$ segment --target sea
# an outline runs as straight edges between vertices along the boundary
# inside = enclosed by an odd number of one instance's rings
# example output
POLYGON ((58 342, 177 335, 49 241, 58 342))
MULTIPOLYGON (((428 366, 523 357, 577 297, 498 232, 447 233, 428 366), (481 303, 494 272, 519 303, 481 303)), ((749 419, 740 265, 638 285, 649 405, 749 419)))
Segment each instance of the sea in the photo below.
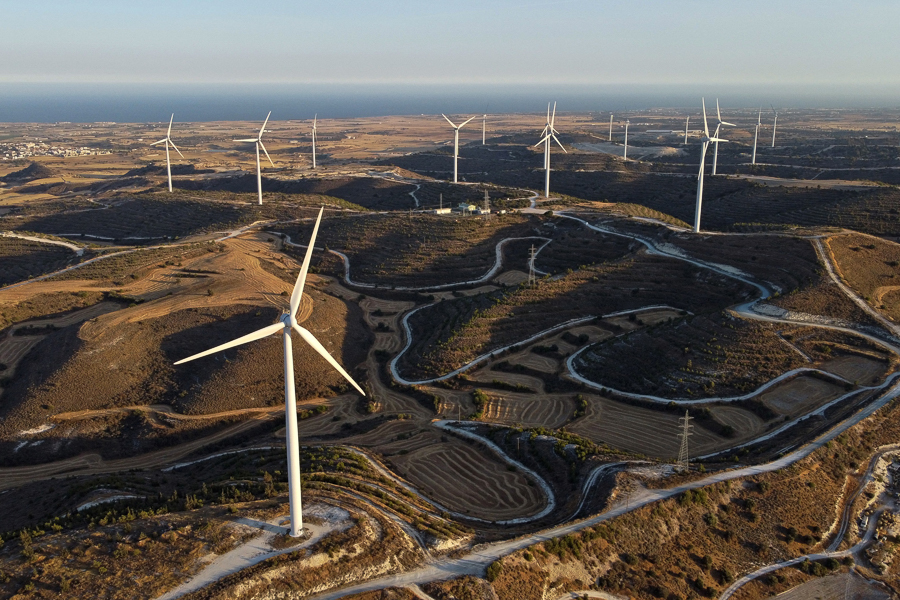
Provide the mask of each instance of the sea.
POLYGON ((157 122, 167 120, 172 112, 180 122, 245 120, 261 120, 271 109, 273 121, 310 119, 316 114, 323 119, 427 114, 544 113, 548 102, 557 102, 559 112, 623 113, 653 109, 684 109, 699 112, 701 96, 706 98, 708 111, 718 96, 724 109, 775 108, 779 109, 897 109, 900 105, 900 86, 880 86, 688 85, 459 84, 247 84, 4 83, 0 82, 0 122, 52 123, 57 122, 157 122))

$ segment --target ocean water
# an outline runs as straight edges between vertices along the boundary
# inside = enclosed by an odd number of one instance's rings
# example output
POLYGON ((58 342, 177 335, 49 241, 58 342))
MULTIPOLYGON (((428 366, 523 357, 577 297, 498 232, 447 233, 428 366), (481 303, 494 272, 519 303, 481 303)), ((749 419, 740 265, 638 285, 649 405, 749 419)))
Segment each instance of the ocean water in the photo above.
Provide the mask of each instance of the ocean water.
POLYGON ((270 109, 274 120, 310 119, 316 112, 322 118, 342 118, 423 114, 540 113, 545 111, 548 101, 557 101, 559 112, 615 112, 644 110, 652 108, 683 108, 699 112, 700 97, 704 95, 711 104, 718 95, 723 107, 736 108, 768 107, 772 103, 778 108, 900 108, 900 89, 875 86, 752 86, 698 85, 683 86, 613 85, 466 85, 234 84, 200 85, 0 83, 0 122, 99 122, 156 122, 165 120, 173 111, 179 121, 260 120, 270 109))

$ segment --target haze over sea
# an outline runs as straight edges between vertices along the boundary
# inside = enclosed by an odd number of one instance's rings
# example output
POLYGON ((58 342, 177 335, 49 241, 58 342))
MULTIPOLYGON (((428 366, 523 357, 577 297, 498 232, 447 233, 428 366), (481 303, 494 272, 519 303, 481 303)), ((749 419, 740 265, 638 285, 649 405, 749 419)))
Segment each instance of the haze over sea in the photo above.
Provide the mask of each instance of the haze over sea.
POLYGON ((659 108, 687 108, 699 111, 700 96, 712 101, 718 96, 724 106, 732 108, 768 107, 771 102, 778 108, 897 108, 900 104, 900 90, 893 86, 770 86, 698 85, 680 86, 624 85, 432 85, 270 84, 204 84, 200 85, 0 83, 0 122, 99 122, 159 122, 173 112, 179 121, 261 120, 270 109, 274 120, 309 119, 316 113, 322 118, 339 118, 448 113, 539 113, 544 111, 548 101, 558 101, 560 111, 602 112, 659 108))

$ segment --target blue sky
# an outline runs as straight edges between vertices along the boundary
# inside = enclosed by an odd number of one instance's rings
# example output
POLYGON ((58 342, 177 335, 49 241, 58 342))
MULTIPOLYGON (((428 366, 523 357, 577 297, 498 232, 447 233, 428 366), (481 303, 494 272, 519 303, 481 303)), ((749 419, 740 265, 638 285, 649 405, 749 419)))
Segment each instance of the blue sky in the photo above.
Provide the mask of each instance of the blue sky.
POLYGON ((575 0, 470 0, 415 2, 408 0, 217 1, 0 0, 0 82, 114 82, 225 83, 232 82, 454 83, 693 84, 900 85, 900 45, 895 34, 900 13, 900 1, 768 0, 753 1, 575 0))

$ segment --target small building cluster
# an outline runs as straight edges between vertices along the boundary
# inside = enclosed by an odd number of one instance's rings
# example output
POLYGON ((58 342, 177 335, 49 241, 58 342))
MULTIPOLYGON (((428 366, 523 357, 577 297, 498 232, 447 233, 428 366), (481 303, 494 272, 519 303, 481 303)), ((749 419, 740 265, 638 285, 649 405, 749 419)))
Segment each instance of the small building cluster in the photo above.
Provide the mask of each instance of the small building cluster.
POLYGON ((63 157, 97 155, 109 155, 111 152, 107 150, 102 150, 85 146, 79 147, 74 147, 52 146, 43 142, 20 142, 12 144, 0 144, 0 159, 7 161, 39 156, 54 156, 63 157))

